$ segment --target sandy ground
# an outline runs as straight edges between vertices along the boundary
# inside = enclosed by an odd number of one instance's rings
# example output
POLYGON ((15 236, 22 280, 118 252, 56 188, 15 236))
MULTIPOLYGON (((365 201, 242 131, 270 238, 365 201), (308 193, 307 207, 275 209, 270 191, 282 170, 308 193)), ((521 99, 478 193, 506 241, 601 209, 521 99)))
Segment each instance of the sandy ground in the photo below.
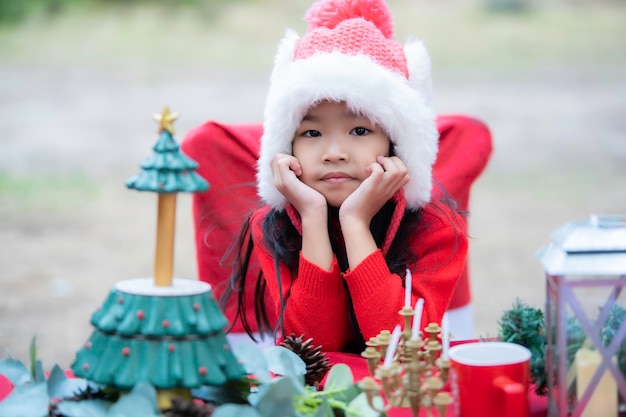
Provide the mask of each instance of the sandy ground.
MULTIPOLYGON (((0 271, 0 352, 27 359, 29 342, 36 335, 39 354, 46 368, 55 363, 68 367, 76 351, 90 334, 89 317, 104 299, 113 284, 122 279, 151 275, 156 207, 155 195, 126 190, 123 182, 138 171, 138 164, 150 154, 157 135, 151 115, 167 105, 182 115, 176 125, 179 142, 190 128, 208 119, 236 122, 261 120, 267 77, 229 72, 211 74, 180 70, 150 72, 116 68, 10 65, 0 63, 0 271)), ((550 240, 550 234, 564 223, 597 214, 626 214, 626 71, 622 68, 588 68, 584 70, 556 68, 532 76, 495 80, 488 77, 440 76, 435 81, 437 110, 441 113, 466 113, 487 122, 493 133, 494 152, 488 167, 472 191, 470 224, 471 240, 470 264, 474 299, 476 336, 494 336, 500 314, 518 298, 541 308, 545 299, 545 279, 534 253, 550 240)), ((189 195, 178 197, 175 276, 185 278, 196 278, 189 195)))

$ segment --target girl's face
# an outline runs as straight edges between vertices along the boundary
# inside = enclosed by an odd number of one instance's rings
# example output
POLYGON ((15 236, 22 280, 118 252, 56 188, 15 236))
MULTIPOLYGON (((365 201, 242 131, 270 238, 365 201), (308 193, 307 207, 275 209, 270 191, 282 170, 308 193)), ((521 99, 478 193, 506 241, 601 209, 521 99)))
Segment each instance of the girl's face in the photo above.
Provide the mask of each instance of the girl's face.
POLYGON ((302 174, 299 178, 305 184, 324 195, 329 205, 339 208, 343 202, 369 175, 367 167, 376 161, 376 156, 389 156, 390 142, 386 134, 366 118, 352 113, 343 102, 332 102, 324 101, 309 110, 298 127, 293 143, 293 154, 298 160, 302 169, 302 174))

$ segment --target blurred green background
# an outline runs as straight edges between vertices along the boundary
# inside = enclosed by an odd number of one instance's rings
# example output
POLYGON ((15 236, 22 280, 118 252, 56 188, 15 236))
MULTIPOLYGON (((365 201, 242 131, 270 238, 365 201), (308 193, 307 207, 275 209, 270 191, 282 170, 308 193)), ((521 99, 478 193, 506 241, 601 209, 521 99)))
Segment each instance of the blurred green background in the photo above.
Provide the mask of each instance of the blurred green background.
MULTIPOLYGON (((248 70, 267 69, 271 63, 276 41, 287 26, 302 32, 306 28, 301 16, 311 2, 299 0, 0 0, 0 52, 2 59, 17 62, 45 61, 50 64, 69 61, 75 64, 108 64, 112 59, 130 64, 138 60, 149 60, 155 64, 241 68, 248 70)), ((422 37, 431 50, 435 69, 439 71, 475 72, 502 75, 519 75, 528 71, 567 66, 589 66, 625 63, 626 15, 626 1, 574 1, 482 0, 410 1, 390 0, 389 4, 395 16, 397 39, 401 40, 412 35, 422 37)))

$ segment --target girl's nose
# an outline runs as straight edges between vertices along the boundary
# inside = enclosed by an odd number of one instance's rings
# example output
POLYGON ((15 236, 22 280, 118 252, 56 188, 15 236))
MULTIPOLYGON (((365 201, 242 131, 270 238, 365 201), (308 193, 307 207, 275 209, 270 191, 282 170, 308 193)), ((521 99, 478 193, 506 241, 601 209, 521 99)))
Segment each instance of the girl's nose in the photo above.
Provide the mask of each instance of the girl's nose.
POLYGON ((325 149, 323 157, 324 161, 330 162, 347 161, 349 157, 346 147, 345 141, 341 140, 343 139, 337 135, 332 135, 334 136, 328 138, 327 145, 325 149))

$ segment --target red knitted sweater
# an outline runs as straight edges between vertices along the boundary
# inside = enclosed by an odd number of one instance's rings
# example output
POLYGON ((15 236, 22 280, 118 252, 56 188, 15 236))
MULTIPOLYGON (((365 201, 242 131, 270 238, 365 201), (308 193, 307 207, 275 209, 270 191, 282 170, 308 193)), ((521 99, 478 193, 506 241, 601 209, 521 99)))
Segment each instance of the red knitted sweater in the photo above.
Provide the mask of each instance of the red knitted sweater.
MULTIPOLYGON (((335 256, 331 271, 327 271, 310 262, 301 253, 297 277, 292 277, 286 265, 280 264, 280 274, 282 282, 282 298, 287 300, 284 315, 284 330, 286 334, 293 333, 314 339, 316 345, 322 345, 324 351, 342 351, 354 338, 349 316, 349 299, 351 298, 360 331, 365 340, 375 336, 383 329, 392 330, 397 323, 403 325, 403 318, 397 313, 403 308, 405 292, 402 278, 390 272, 381 251, 377 250, 353 269, 342 274, 335 256)), ((425 301, 422 319, 422 328, 430 322, 440 323, 450 301, 454 289, 465 265, 468 244, 462 220, 447 207, 433 202, 423 208, 422 221, 426 223, 419 233, 415 233, 409 243, 417 258, 417 263, 412 273, 412 306, 421 296, 425 301)), ((251 224, 255 250, 277 313, 280 308, 280 292, 273 257, 264 243, 262 224, 271 207, 266 206, 259 209, 252 215, 251 224)))

